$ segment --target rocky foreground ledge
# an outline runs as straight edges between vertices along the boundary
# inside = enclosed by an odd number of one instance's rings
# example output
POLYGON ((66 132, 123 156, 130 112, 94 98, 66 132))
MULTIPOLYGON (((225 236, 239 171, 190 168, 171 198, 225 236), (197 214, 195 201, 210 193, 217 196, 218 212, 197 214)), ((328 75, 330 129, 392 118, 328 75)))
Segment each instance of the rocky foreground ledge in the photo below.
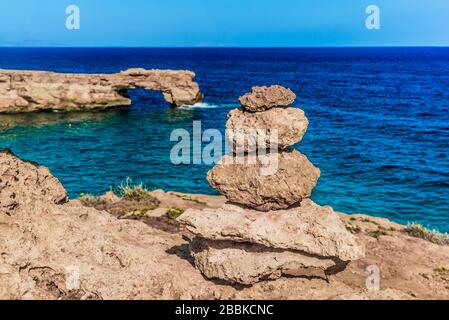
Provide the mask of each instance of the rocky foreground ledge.
MULTIPOLYGON (((360 215, 337 214, 345 227, 366 249, 366 256, 349 264, 344 270, 327 279, 311 275, 300 277, 286 277, 258 282, 251 286, 236 285, 207 279, 195 268, 188 241, 182 235, 189 231, 173 219, 187 209, 200 210, 216 210, 223 207, 225 200, 223 196, 190 195, 158 190, 151 192, 138 189, 119 197, 111 193, 101 197, 84 197, 80 200, 68 200, 63 185, 44 167, 21 160, 9 152, 0 152, 0 299, 414 299, 449 299, 449 246, 435 244, 425 240, 409 236, 403 226, 384 219, 360 215), (365 269, 370 266, 377 266, 380 271, 380 290, 368 290, 365 284, 369 275, 365 269)), ((245 266, 236 264, 233 270, 245 270, 245 266)), ((278 253, 281 258, 289 258, 282 253, 278 253)))
POLYGON ((49 110, 56 111, 81 111, 99 109, 106 109, 121 106, 126 106, 132 103, 126 90, 138 88, 161 91, 166 101, 172 105, 179 106, 185 104, 194 104, 201 101, 203 97, 198 84, 194 80, 195 74, 190 71, 166 70, 149 70, 134 68, 114 74, 75 74, 38 71, 0 70, 0 113, 18 113, 49 110))

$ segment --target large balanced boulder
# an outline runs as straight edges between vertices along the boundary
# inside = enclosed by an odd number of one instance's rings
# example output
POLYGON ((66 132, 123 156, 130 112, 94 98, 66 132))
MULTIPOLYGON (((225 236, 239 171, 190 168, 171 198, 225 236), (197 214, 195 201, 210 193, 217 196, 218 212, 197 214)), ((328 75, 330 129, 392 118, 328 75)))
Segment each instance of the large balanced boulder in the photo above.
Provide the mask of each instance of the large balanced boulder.
POLYGON ((246 111, 254 112, 263 111, 275 107, 285 107, 290 105, 295 101, 296 95, 289 89, 278 85, 268 86, 259 86, 253 87, 251 92, 246 94, 239 98, 240 103, 246 111))
POLYGON ((364 248, 353 234, 349 232, 337 214, 328 206, 319 206, 309 199, 305 199, 299 207, 262 213, 257 211, 226 203, 222 208, 201 210, 189 209, 177 220, 186 227, 187 232, 186 236, 191 238, 190 251, 196 266, 207 278, 223 280, 232 283, 251 285, 262 280, 276 279, 284 275, 299 277, 315 277, 327 279, 328 276, 344 269, 349 261, 364 257, 364 248))
POLYGON ((242 242, 258 244, 270 248, 299 251, 306 254, 329 258, 333 258, 343 261, 355 260, 364 256, 364 249, 357 241, 356 237, 349 232, 336 213, 328 206, 319 206, 310 199, 306 199, 297 207, 286 210, 271 211, 262 213, 257 211, 230 204, 224 205, 221 209, 187 210, 178 220, 186 226, 187 230, 196 237, 212 240, 242 242))
POLYGON ((302 199, 310 197, 313 189, 316 185, 320 175, 320 170, 309 161, 306 156, 294 150, 277 153, 271 153, 266 155, 263 161, 256 155, 225 155, 215 167, 208 172, 207 179, 211 186, 224 195, 230 201, 263 211, 283 209, 299 203, 302 199))
POLYGON ((257 112, 246 112, 241 109, 235 109, 229 112, 226 127, 227 132, 232 134, 231 144, 235 148, 234 151, 247 152, 267 148, 284 149, 301 141, 307 130, 308 125, 308 121, 304 113, 301 109, 290 107, 285 108, 273 108, 265 111, 257 112))

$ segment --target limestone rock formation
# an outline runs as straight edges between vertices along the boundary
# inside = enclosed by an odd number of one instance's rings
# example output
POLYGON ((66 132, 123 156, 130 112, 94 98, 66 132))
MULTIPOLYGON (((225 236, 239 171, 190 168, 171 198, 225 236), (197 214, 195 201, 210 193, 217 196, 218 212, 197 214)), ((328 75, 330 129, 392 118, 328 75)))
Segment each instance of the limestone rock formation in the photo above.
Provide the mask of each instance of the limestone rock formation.
POLYGON ((281 250, 270 248, 260 245, 249 243, 243 243, 224 241, 214 241, 195 238, 191 245, 191 253, 195 260, 195 265, 207 278, 214 279, 225 279, 229 282, 247 285, 251 285, 263 280, 274 280, 279 278, 283 275, 295 276, 312 277, 327 279, 327 273, 331 273, 335 265, 334 261, 330 259, 324 259, 312 256, 301 255, 291 251, 281 250))
POLYGON ((240 103, 245 110, 253 112, 263 111, 269 109, 273 107, 284 107, 288 106, 294 102, 296 98, 296 96, 291 90, 278 85, 268 86, 253 87, 251 93, 248 93, 239 98, 240 103))
POLYGON ((263 213, 231 204, 225 204, 222 208, 201 210, 189 209, 177 220, 187 228, 193 239, 190 245, 190 251, 195 260, 195 266, 208 278, 218 278, 229 282, 250 285, 263 280, 279 278, 283 275, 324 278, 343 269, 349 261, 360 259, 364 256, 364 248, 358 242, 355 236, 350 233, 332 208, 319 206, 308 198, 302 202, 300 207, 263 213))
POLYGON ((51 175, 48 169, 30 162, 25 162, 17 158, 8 149, 0 152, 0 214, 3 213, 9 214, 19 207, 28 205, 37 199, 51 203, 62 203, 67 201, 67 195, 65 190, 58 180, 51 175))
POLYGON ((357 260, 364 256, 363 248, 357 243, 356 239, 346 228, 336 213, 328 206, 319 206, 309 199, 305 199, 299 207, 283 210, 271 211, 262 213, 257 211, 240 207, 235 205, 227 204, 220 209, 188 210, 178 219, 181 223, 185 224, 188 230, 197 237, 219 241, 231 241, 258 244, 270 248, 299 251, 307 254, 329 258, 334 258, 344 261, 357 260))
POLYGON ((299 203, 302 199, 310 197, 312 191, 315 186, 320 175, 320 170, 309 161, 306 156, 295 150, 278 153, 267 154, 263 163, 258 156, 252 154, 239 156, 225 155, 215 167, 208 172, 207 179, 210 184, 221 193, 226 196, 229 201, 237 203, 263 211, 279 209, 284 209, 295 204, 299 203))
POLYGON ((195 266, 208 278, 225 280, 232 283, 251 285, 262 280, 276 279, 284 275, 300 277, 316 277, 326 279, 331 275, 344 269, 349 261, 360 259, 364 257, 364 248, 348 230, 335 212, 329 207, 321 207, 308 199, 303 201, 300 207, 263 213, 229 204, 219 209, 187 210, 178 220, 181 224, 185 225, 192 239, 189 250, 195 261, 195 266))
POLYGON ((308 125, 308 121, 301 109, 297 108, 288 107, 286 108, 274 108, 260 112, 246 112, 240 109, 235 109, 229 112, 225 130, 235 133, 231 142, 235 148, 234 152, 238 151, 249 152, 254 151, 261 147, 259 139, 263 141, 263 146, 267 146, 271 147, 274 143, 272 135, 274 133, 277 140, 275 149, 284 149, 301 141, 306 132, 308 125), (259 135, 264 134, 265 139, 263 139, 259 135))
POLYGON ((202 94, 197 83, 193 81, 195 74, 190 71, 162 70, 149 70, 134 68, 114 74, 74 74, 39 71, 0 70, 0 113, 17 113, 47 110, 60 111, 76 111, 113 108, 114 107, 130 105, 131 101, 127 93, 127 89, 143 88, 149 90, 156 90, 162 92, 166 101, 172 105, 193 104, 202 100, 202 94))

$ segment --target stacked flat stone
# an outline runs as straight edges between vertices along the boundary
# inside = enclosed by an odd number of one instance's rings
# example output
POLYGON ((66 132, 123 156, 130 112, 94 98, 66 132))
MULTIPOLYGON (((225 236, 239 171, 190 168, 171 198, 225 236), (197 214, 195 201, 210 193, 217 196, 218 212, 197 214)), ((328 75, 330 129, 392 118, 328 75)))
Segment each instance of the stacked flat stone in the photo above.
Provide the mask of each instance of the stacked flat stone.
POLYGON ((224 156, 216 166, 208 172, 207 179, 210 184, 227 198, 228 202, 220 209, 195 210, 190 209, 178 218, 190 233, 191 240, 190 249, 197 268, 208 278, 225 280, 229 282, 250 285, 262 280, 279 278, 283 275, 327 278, 331 274, 343 270, 348 262, 364 257, 364 249, 347 229, 331 207, 317 205, 309 198, 320 176, 320 171, 302 153, 288 148, 301 141, 308 127, 308 121, 301 109, 290 107, 296 97, 292 90, 279 86, 270 87, 256 87, 240 98, 241 108, 233 110, 229 113, 226 128, 234 132, 239 131, 245 135, 258 129, 268 131, 276 129, 278 133, 277 152, 266 153, 266 157, 277 157, 277 167, 274 173, 267 175, 261 174, 261 168, 267 164, 259 161, 258 154, 259 148, 257 137, 241 140, 234 138, 230 141, 234 154, 224 156), (244 157, 243 161, 236 161, 236 157, 244 157), (243 150, 244 154, 235 154, 238 150, 243 150))
POLYGON ((227 197, 229 201, 247 206, 254 209, 263 211, 284 209, 298 203, 303 199, 309 197, 319 178, 321 172, 305 156, 297 151, 293 151, 287 148, 301 141, 308 127, 308 121, 304 113, 301 109, 288 106, 294 102, 296 95, 289 89, 277 85, 269 87, 253 87, 252 92, 240 97, 241 109, 234 109, 228 115, 226 126, 227 132, 234 132, 229 143, 233 148, 233 152, 244 151, 243 155, 225 155, 221 162, 208 173, 207 179, 211 186, 227 197), (274 149, 279 152, 265 154, 269 157, 277 157, 268 160, 268 164, 277 161, 277 167, 276 174, 266 175, 260 169, 266 165, 258 161, 258 152, 261 148, 265 149, 275 143, 270 140, 272 130, 277 130, 277 144, 274 149), (265 142, 261 147, 257 143, 260 130, 265 133, 265 142), (243 161, 235 161, 232 165, 229 157, 245 157, 243 161), (254 163, 254 165, 244 165, 240 163, 254 163))

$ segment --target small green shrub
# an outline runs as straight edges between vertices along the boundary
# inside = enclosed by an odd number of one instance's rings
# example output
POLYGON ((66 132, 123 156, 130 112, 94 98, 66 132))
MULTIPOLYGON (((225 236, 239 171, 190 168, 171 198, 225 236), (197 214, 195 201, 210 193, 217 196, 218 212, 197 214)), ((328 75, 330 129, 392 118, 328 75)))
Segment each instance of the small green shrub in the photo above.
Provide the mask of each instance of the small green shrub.
POLYGON ((152 200, 156 199, 155 197, 151 195, 151 194, 142 183, 138 184, 134 184, 130 178, 127 178, 124 182, 117 187, 117 189, 119 196, 126 200, 138 201, 147 200, 152 200))
POLYGON ((172 220, 174 220, 178 217, 185 212, 185 209, 177 207, 169 207, 166 212, 167 217, 172 220))

